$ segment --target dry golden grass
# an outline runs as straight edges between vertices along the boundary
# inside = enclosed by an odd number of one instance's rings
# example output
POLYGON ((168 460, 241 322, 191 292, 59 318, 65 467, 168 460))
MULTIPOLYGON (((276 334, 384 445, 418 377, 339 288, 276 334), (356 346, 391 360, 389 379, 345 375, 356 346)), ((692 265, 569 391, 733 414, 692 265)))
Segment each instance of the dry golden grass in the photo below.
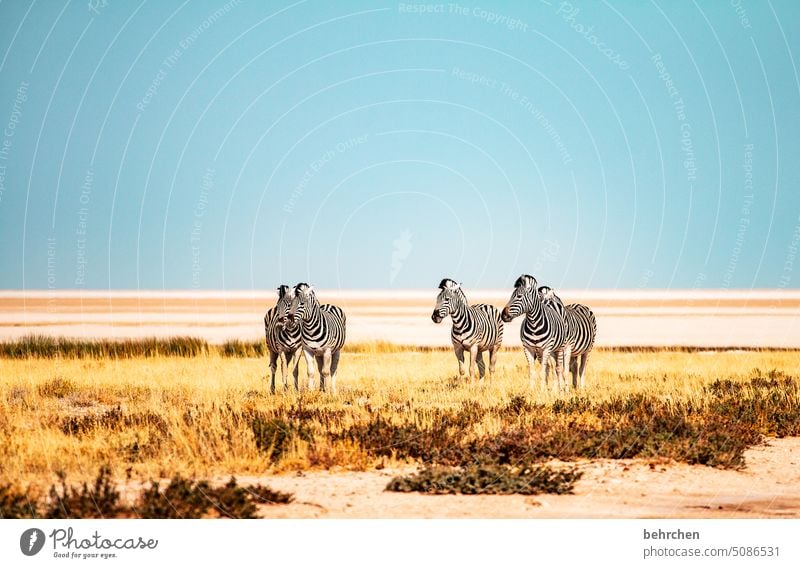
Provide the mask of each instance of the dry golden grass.
MULTIPOLYGON (((437 410, 457 411, 473 404, 497 408, 523 396, 529 404, 547 404, 573 396, 529 390, 525 358, 518 349, 501 352, 494 380, 476 385, 457 380, 455 358, 450 351, 400 351, 367 345, 341 356, 336 396, 315 391, 268 393, 266 358, 230 358, 214 353, 191 357, 162 357, 121 359, 65 358, 0 359, 0 468, 0 485, 12 482, 44 492, 62 471, 72 481, 93 480, 100 466, 108 464, 116 477, 130 476, 134 479, 250 475, 304 468, 365 469, 392 464, 396 457, 368 451, 347 436, 332 435, 369 421, 377 410, 389 419, 417 420, 423 428, 433 421, 437 410), (288 425, 294 430, 281 434, 281 427, 288 425)), ((584 396, 594 403, 642 393, 670 401, 701 401, 708 395, 704 389, 716 379, 742 380, 774 370, 791 377, 800 377, 800 359, 795 352, 596 352, 590 362, 584 396)), ((470 425, 475 436, 499 431, 508 420, 499 414, 489 413, 470 425)), ((590 424, 597 417, 576 411, 575 421, 590 424)), ((305 383, 305 362, 301 362, 301 384, 305 383)))

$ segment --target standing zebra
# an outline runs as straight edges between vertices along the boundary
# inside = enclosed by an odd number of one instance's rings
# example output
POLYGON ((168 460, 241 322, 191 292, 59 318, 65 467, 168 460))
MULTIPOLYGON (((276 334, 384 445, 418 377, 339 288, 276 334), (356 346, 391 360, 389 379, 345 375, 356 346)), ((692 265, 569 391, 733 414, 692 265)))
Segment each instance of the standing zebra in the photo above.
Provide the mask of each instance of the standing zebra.
POLYGON ((484 379, 485 369, 483 351, 489 351, 489 379, 494 373, 497 354, 501 346, 503 334, 503 324, 499 316, 499 311, 495 306, 484 304, 469 306, 465 295, 459 284, 452 280, 445 278, 439 284, 440 291, 431 318, 433 322, 438 324, 449 315, 452 316, 452 325, 451 338, 459 367, 459 375, 463 378, 465 374, 464 363, 464 350, 470 351, 469 378, 474 379, 475 365, 477 364, 480 380, 484 379))
MULTIPOLYGON (((285 390, 288 389, 288 377, 287 368, 293 372, 295 389, 299 391, 299 383, 298 379, 300 351, 302 351, 300 327, 294 322, 288 321, 286 314, 294 298, 294 290, 286 285, 281 285, 277 288, 278 300, 275 306, 267 311, 264 319, 266 343, 270 358, 271 382, 271 393, 275 394, 275 382, 278 360, 281 360, 281 373, 285 390)), ((314 376, 314 364, 313 359, 309 353, 304 352, 309 380, 309 388, 313 384, 314 376)))
POLYGON ((585 386, 585 368, 595 340, 597 328, 595 316, 589 307, 582 304, 571 304, 564 306, 561 300, 552 289, 543 285, 539 288, 543 301, 547 304, 553 305, 562 315, 565 321, 567 333, 566 347, 564 351, 565 372, 572 373, 572 383, 575 388, 585 386), (566 366, 567 360, 569 363, 568 372, 566 366))
POLYGON ((529 375, 531 387, 535 386, 534 364, 538 356, 542 362, 542 384, 546 385, 549 378, 549 363, 551 355, 555 356, 556 368, 556 380, 553 387, 557 390, 564 385, 563 362, 567 332, 564 318, 559 308, 543 301, 535 278, 525 273, 515 281, 514 290, 508 302, 502 311, 503 322, 509 322, 525 312, 525 319, 520 330, 521 340, 529 367, 529 375))
POLYGON ((324 391, 329 381, 331 393, 336 393, 335 379, 341 350, 345 342, 346 334, 346 319, 343 309, 329 304, 320 305, 314 293, 313 287, 306 283, 298 283, 295 288, 293 301, 288 312, 288 319, 299 323, 302 344, 305 351, 315 356, 320 376, 320 389, 324 391))

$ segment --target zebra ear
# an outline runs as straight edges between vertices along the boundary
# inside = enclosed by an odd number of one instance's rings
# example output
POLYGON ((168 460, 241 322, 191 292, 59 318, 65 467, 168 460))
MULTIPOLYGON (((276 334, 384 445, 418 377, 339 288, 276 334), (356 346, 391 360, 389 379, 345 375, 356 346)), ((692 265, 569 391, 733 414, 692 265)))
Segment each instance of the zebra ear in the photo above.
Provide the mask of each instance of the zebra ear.
POLYGON ((309 294, 314 292, 314 286, 313 284, 309 284, 307 289, 307 293, 309 293, 309 294))

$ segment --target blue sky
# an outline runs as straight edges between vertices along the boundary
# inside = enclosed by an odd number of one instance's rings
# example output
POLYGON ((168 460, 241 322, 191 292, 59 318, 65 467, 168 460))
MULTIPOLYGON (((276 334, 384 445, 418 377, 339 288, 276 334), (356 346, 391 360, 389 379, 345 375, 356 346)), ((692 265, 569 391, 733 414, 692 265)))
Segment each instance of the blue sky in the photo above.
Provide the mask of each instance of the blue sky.
POLYGON ((800 281, 800 79, 800 3, 788 1, 757 2, 494 2, 490 3, 304 2, 60 2, 4 0, 0 12, 0 289, 268 289, 282 282, 310 281, 324 288, 430 288, 448 275, 473 288, 507 287, 524 271, 557 288, 797 288, 800 281))

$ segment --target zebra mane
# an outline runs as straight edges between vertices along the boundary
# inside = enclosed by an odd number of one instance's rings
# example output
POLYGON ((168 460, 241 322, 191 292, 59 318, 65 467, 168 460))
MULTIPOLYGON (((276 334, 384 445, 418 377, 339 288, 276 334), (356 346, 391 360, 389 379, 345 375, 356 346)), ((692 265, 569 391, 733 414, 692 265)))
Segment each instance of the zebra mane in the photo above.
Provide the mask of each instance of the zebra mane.
POLYGON ((313 285, 303 282, 297 284, 294 288, 295 292, 300 292, 313 293, 314 289, 313 285))
POLYGON ((460 284, 449 278, 445 278, 441 280, 439 285, 439 289, 443 289, 447 288, 454 289, 460 289, 460 284))
POLYGON ((523 274, 515 281, 514 286, 515 288, 524 287, 530 287, 532 283, 532 285, 536 288, 536 279, 532 276, 527 274, 523 274))
POLYGON ((538 291, 541 297, 545 302, 554 303, 559 303, 563 305, 563 303, 559 296, 555 294, 555 292, 550 286, 543 285, 538 288, 538 291))
POLYGON ((277 288, 278 296, 279 298, 283 298, 287 293, 293 293, 293 289, 289 286, 284 284, 282 284, 277 288))

